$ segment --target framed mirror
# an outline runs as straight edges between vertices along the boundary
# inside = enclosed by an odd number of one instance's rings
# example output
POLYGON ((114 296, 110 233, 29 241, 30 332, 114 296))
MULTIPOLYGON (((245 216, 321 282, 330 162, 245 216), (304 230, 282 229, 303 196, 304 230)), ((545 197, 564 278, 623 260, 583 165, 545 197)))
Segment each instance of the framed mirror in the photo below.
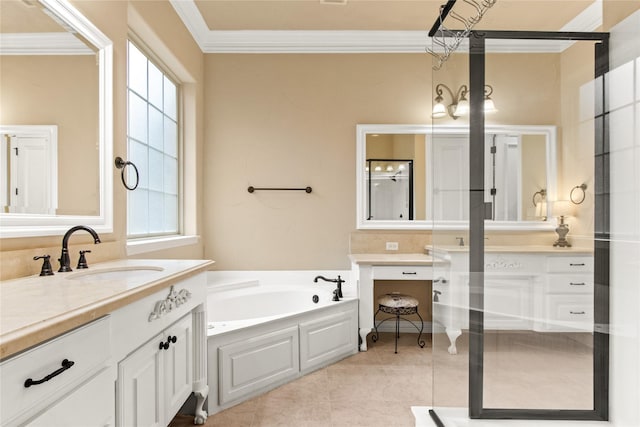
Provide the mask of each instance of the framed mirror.
POLYGON ((0 238, 61 235, 71 226, 80 224, 89 225, 99 232, 108 233, 113 231, 112 204, 113 85, 112 80, 113 55, 112 42, 81 13, 65 0, 3 0, 0 4, 0 56, 0 84, 3 89, 0 93, 0 127, 2 131, 2 155, 0 159, 0 226, 0 238), (56 129, 48 133, 53 139, 40 135, 36 145, 33 138, 34 129, 56 129), (30 173, 15 173, 19 164, 28 164, 30 173), (36 174, 32 164, 48 165, 36 174), (25 161, 15 156, 32 156, 25 161), (45 199, 46 203, 35 202, 45 199))
MULTIPOLYGON (((357 125, 357 229, 462 229, 467 228, 468 203, 467 196, 469 181, 467 170, 460 174, 434 175, 434 162, 442 166, 437 170, 456 170, 455 163, 468 161, 469 135, 467 126, 395 125, 371 125, 357 125), (379 165, 380 183, 384 183, 385 192, 372 191, 371 166, 370 161, 377 158, 387 161, 379 165), (389 179, 403 161, 412 163, 412 176, 404 178, 405 187, 389 179), (371 215, 371 206, 383 206, 384 215, 371 215), (406 211, 409 199, 411 203, 410 213, 406 211), (405 194, 410 187, 412 194, 405 194), (395 212, 391 216, 385 212, 395 212)), ((486 196, 484 202, 491 203, 492 219, 485 222, 488 230, 540 230, 555 229, 556 223, 549 215, 549 202, 556 199, 557 164, 556 157, 556 130, 554 126, 487 126, 485 177, 486 196)))

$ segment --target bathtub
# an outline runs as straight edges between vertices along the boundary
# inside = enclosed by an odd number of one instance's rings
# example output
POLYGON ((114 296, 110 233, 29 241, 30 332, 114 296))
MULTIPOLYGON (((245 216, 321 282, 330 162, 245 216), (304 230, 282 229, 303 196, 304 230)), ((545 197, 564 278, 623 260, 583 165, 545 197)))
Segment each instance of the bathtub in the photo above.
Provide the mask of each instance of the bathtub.
POLYGON ((260 286, 258 282, 250 285, 245 285, 238 289, 234 289, 218 291, 213 290, 208 293, 207 303, 208 317, 208 335, 211 336, 289 316, 312 311, 335 304, 332 293, 327 287, 313 286, 306 287, 296 286, 260 286))
POLYGON ((358 349, 358 319, 357 298, 347 297, 338 302, 332 301, 333 286, 306 283, 295 285, 263 285, 258 280, 234 286, 210 287, 207 295, 208 329, 208 351, 207 364, 209 392, 208 413, 213 414, 356 353, 358 349))

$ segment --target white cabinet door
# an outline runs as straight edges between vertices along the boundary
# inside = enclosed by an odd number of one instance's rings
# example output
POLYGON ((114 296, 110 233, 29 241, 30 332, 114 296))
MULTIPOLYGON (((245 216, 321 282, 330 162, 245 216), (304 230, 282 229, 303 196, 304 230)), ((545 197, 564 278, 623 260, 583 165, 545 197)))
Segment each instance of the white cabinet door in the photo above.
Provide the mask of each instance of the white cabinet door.
POLYGON ((533 310, 532 289, 531 282, 528 277, 513 277, 509 278, 485 276, 484 289, 484 304, 485 316, 484 329, 515 330, 529 330, 533 327, 531 319, 533 310))
POLYGON ((163 335, 158 335, 139 348, 124 360, 119 363, 118 382, 118 426, 155 427, 164 426, 164 385, 162 380, 163 362, 164 351, 159 348, 163 335))
POLYGON ((169 348, 162 350, 164 362, 163 373, 166 404, 166 418, 167 422, 173 417, 188 398, 192 390, 192 371, 193 373, 192 344, 193 337, 192 330, 192 316, 189 314, 173 325, 166 329, 164 339, 165 343, 170 342, 169 348))
POLYGON ((132 353, 119 364, 118 389, 118 426, 127 426, 150 427, 167 425, 187 399, 193 388, 193 336, 192 315, 189 313, 132 353))

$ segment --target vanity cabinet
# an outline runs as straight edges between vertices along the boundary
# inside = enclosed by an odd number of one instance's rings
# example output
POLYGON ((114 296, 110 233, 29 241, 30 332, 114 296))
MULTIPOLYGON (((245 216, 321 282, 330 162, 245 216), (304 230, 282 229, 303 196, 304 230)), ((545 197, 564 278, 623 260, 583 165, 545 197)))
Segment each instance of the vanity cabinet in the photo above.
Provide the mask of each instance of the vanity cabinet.
POLYGON ((123 337, 113 345, 118 362, 116 426, 164 426, 168 424, 193 391, 198 401, 196 411, 196 423, 203 423, 206 419, 206 414, 201 406, 209 392, 206 383, 206 313, 205 309, 206 291, 206 276, 201 274, 179 282, 168 288, 127 306, 113 313, 114 325, 114 335, 123 337))
POLYGON ((424 254, 351 254, 352 270, 353 277, 357 282, 359 340, 359 351, 367 351, 367 336, 374 328, 374 280, 414 280, 429 281, 433 279, 432 257, 424 254))
MULTIPOLYGON (((512 249, 491 250, 485 251, 484 268, 484 329, 489 330, 532 330, 540 332, 593 332, 593 258, 591 253, 577 249, 558 249, 539 247, 516 247, 512 249)), ((444 327, 450 341, 449 354, 457 354, 456 341, 464 329, 469 329, 469 310, 477 307, 471 307, 469 297, 468 248, 429 249, 439 261, 435 270, 433 306, 434 322, 444 327)))
POLYGON ((93 266, 91 270, 44 277, 32 276, 3 282, 0 298, 2 328, 0 338, 0 426, 103 426, 167 425, 192 393, 196 399, 194 424, 204 424, 207 415, 203 405, 209 391, 207 384, 206 293, 206 268, 213 262, 201 260, 143 260, 117 260, 93 266))
POLYGON ((114 405, 113 382, 115 378, 115 370, 111 362, 110 320, 107 316, 69 332, 28 350, 4 361, 0 365, 2 399, 1 416, 1 426, 9 426, 26 424, 45 426, 57 425, 74 426, 98 426, 113 425, 115 409, 114 405))
POLYGON ((132 426, 163 426, 168 424, 191 393, 191 387, 193 363, 192 356, 192 317, 190 313, 140 347, 125 359, 118 364, 119 425, 132 426))
POLYGON ((557 257, 549 258, 547 262, 547 277, 544 298, 544 312, 545 320, 541 328, 546 331, 582 331, 593 332, 594 304, 593 257, 588 257, 570 256, 572 257, 557 257))

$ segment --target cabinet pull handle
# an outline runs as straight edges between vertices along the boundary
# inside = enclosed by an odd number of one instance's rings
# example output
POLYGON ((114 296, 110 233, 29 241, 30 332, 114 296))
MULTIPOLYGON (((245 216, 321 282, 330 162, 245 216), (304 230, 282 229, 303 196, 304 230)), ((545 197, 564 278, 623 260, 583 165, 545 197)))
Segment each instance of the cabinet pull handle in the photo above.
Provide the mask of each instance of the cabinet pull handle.
POLYGON ((403 270, 402 274, 405 275, 417 275, 417 272, 404 272, 403 270))
POLYGON ((580 311, 578 312, 574 311, 570 311, 570 314, 577 315, 584 315, 585 313, 585 311, 580 311))
POLYGON ((444 278, 444 277, 440 277, 434 280, 433 281, 434 285, 436 283, 440 283, 445 284, 447 283, 447 279, 444 278))
POLYGON ((160 342, 159 347, 160 350, 166 350, 168 349, 170 344, 168 340, 167 342, 160 342))
POLYGON ((33 380, 32 378, 28 378, 25 382, 23 387, 27 388, 33 385, 37 385, 46 382, 59 375, 65 371, 71 368, 75 363, 75 362, 64 359, 61 364, 63 366, 50 374, 39 380, 33 380))
POLYGON ((168 341, 171 341, 171 343, 176 343, 177 341, 177 336, 169 336, 168 339, 168 341))
POLYGON ((571 263, 568 265, 573 266, 585 266, 585 263, 571 263))
POLYGON ((570 282, 570 286, 585 286, 586 284, 587 283, 581 282, 570 282))

